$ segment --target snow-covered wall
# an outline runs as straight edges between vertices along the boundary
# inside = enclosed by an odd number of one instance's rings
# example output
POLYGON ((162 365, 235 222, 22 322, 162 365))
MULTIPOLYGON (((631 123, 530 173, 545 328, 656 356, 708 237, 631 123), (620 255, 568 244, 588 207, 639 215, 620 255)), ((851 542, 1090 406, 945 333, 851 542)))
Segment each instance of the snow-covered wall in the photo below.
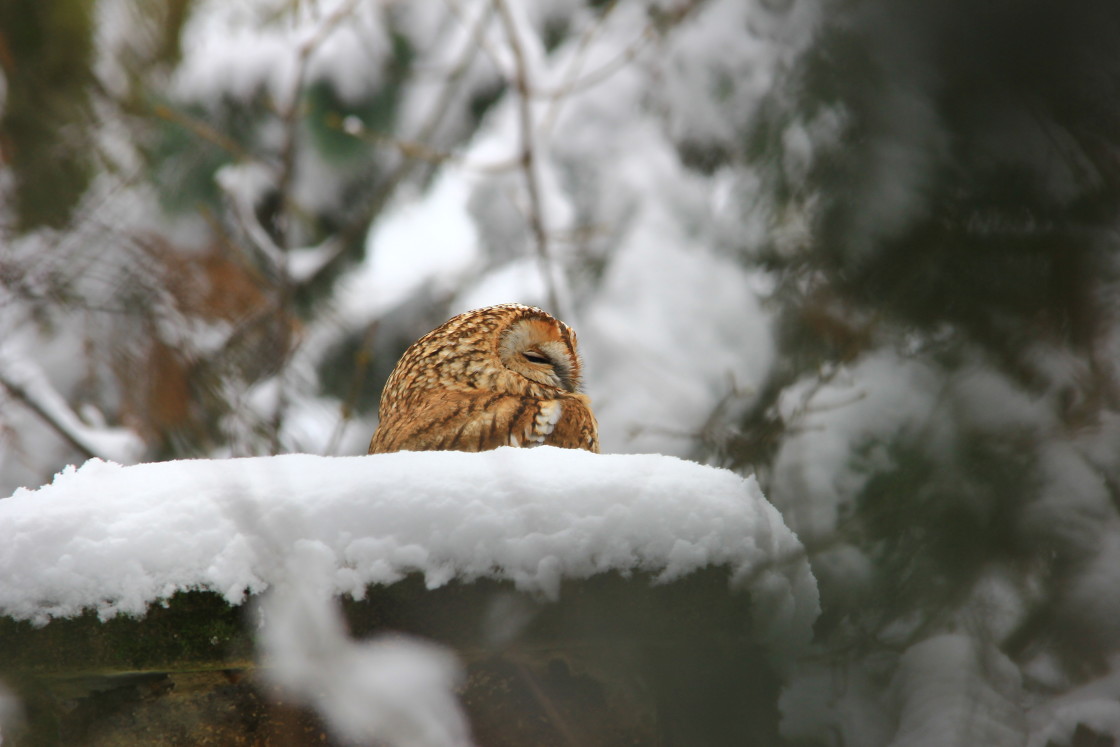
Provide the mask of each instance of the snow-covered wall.
POLYGON ((329 591, 362 597, 368 584, 389 584, 418 571, 430 587, 484 577, 512 581, 519 589, 555 599, 562 579, 580 579, 608 571, 645 571, 666 582, 710 565, 730 567, 734 583, 748 587, 755 605, 756 633, 777 652, 807 644, 818 609, 816 585, 799 542, 749 477, 660 455, 600 455, 545 447, 531 450, 506 448, 484 453, 409 453, 333 458, 300 454, 242 459, 181 461, 122 466, 97 460, 61 471, 52 484, 0 500, 0 614, 42 623, 95 608, 103 618, 120 613, 142 614, 148 606, 185 589, 213 589, 235 605, 292 574, 289 558, 297 554, 327 560, 329 591))

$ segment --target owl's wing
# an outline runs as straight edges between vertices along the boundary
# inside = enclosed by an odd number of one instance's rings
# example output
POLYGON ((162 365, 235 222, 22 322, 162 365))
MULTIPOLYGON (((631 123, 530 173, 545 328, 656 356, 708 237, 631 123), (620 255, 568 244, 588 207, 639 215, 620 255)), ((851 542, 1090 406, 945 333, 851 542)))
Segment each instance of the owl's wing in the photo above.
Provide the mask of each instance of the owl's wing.
POLYGON ((395 417, 391 412, 379 425, 372 438, 369 453, 440 450, 481 451, 514 444, 511 437, 520 432, 516 425, 529 413, 535 400, 505 394, 454 390, 429 393, 421 405, 408 409, 407 416, 395 417))
POLYGON ((371 441, 369 454, 407 450, 414 451, 437 450, 481 451, 506 446, 528 446, 544 444, 599 451, 594 417, 583 394, 553 399, 543 399, 505 394, 481 392, 447 391, 430 397, 420 409, 411 411, 407 421, 390 417, 380 424, 371 441))
POLYGON ((592 412, 589 399, 586 395, 575 394, 556 399, 540 401, 540 414, 536 416, 536 423, 552 421, 553 425, 544 436, 542 443, 558 447, 583 449, 598 453, 599 449, 596 420, 592 412))

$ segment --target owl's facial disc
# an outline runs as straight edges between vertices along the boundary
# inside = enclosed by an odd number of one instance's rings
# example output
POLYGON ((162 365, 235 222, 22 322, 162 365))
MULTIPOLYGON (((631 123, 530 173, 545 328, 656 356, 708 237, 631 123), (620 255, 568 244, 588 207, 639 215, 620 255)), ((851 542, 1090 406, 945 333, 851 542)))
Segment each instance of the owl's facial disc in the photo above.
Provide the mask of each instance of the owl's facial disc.
POLYGON ((578 363, 573 364, 575 354, 554 324, 541 320, 530 319, 520 321, 511 326, 503 336, 499 346, 499 354, 506 367, 518 374, 535 382, 567 391, 575 391, 578 384, 578 363))

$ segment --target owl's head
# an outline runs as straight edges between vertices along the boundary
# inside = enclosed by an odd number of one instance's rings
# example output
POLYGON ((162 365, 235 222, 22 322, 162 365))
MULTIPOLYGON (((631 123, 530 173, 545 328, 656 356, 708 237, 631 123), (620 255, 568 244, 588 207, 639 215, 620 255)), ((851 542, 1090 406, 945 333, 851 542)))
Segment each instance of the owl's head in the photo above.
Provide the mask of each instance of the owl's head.
POLYGON ((472 310, 454 317, 420 339, 406 351, 390 376, 382 396, 382 411, 391 411, 398 403, 419 401, 430 390, 479 390, 521 395, 552 396, 541 389, 574 393, 580 391, 581 369, 575 334, 567 325, 540 309, 519 304, 505 304, 472 310))
POLYGON ((581 368, 575 333, 567 325, 540 309, 516 304, 508 304, 491 309, 502 312, 510 312, 508 323, 498 332, 497 351, 503 365, 512 372, 537 383, 571 392, 579 391, 581 381, 581 368))

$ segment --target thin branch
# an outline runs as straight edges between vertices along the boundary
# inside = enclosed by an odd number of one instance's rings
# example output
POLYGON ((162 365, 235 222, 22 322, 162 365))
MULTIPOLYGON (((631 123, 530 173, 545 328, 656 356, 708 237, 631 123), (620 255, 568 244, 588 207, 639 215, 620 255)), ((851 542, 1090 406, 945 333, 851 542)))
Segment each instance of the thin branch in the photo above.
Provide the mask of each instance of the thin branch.
POLYGON ((561 308, 556 285, 553 275, 553 265, 550 254, 549 238, 544 219, 541 192, 537 171, 538 155, 535 148, 533 122, 531 85, 525 51, 512 14, 505 0, 493 0, 504 27, 514 62, 514 84, 516 91, 521 141, 520 156, 521 167, 524 173, 529 205, 527 217, 531 231, 535 239, 542 275, 545 281, 548 301, 554 313, 563 314, 566 310, 561 308))
POLYGON ((181 126, 197 137, 213 144, 232 155, 239 160, 247 160, 252 157, 241 145, 231 138, 215 129, 204 121, 172 107, 160 104, 153 107, 152 114, 158 118, 181 126))
POLYGON ((392 147, 405 159, 426 163, 433 166, 438 166, 449 163, 469 171, 480 173, 495 174, 511 171, 520 167, 519 161, 515 159, 498 160, 489 162, 471 162, 458 153, 434 148, 420 139, 404 139, 365 128, 363 124, 355 118, 344 118, 336 113, 329 113, 323 118, 326 125, 370 144, 392 147))

